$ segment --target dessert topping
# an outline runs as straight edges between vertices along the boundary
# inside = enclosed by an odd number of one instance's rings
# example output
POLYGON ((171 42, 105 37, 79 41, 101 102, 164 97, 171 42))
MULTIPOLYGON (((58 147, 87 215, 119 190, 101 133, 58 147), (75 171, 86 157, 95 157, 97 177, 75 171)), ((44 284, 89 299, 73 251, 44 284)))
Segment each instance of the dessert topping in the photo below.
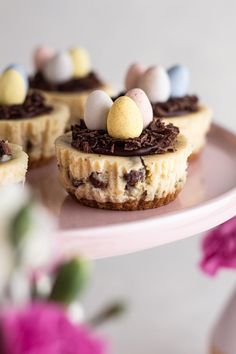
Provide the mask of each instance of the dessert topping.
POLYGON ((140 63, 135 63, 131 65, 129 67, 125 77, 125 86, 126 90, 130 90, 130 89, 138 87, 138 81, 141 76, 142 75, 143 75, 146 70, 146 66, 140 63))
POLYGON ((193 95, 185 95, 187 96, 176 98, 171 98, 167 101, 165 102, 160 102, 154 103, 152 104, 154 116, 162 118, 167 117, 180 116, 184 114, 195 112, 198 110, 199 106, 199 100, 197 96, 193 95))
POLYGON ((131 65, 128 69, 125 79, 125 89, 137 88, 136 87, 143 89, 152 103, 161 102, 165 102, 171 97, 183 97, 187 94, 189 86, 190 77, 188 68, 186 66, 179 64, 173 66, 166 71, 161 65, 150 67, 147 70, 144 65, 139 63, 136 63, 131 65))
POLYGON ((91 69, 90 58, 89 54, 86 49, 82 48, 72 48, 69 52, 70 55, 72 60, 73 66, 73 76, 77 78, 81 78, 86 77, 89 73, 91 69))
POLYGON ((40 93, 36 92, 33 91, 28 94, 23 104, 7 106, 3 105, 0 105, 0 120, 4 119, 2 120, 11 119, 30 118, 49 113, 51 112, 53 108, 46 103, 44 98, 40 93))
POLYGON ((183 65, 176 65, 169 68, 168 73, 170 79, 171 85, 171 97, 182 97, 186 95, 188 91, 190 78, 189 75, 189 71, 187 67, 183 65))
POLYGON ((42 72, 45 78, 50 82, 55 83, 59 83, 68 81, 72 77, 73 71, 73 65, 71 57, 68 52, 60 52, 62 53, 58 53, 45 63, 45 64, 42 69, 42 72))
POLYGON ((22 104, 24 101, 27 94, 28 88, 28 84, 25 73, 21 67, 17 65, 11 65, 3 72, 0 78, 0 104, 8 106, 18 104, 22 104))
POLYGON ((108 114, 107 121, 107 129, 108 133, 112 138, 117 139, 126 139, 139 137, 142 132, 143 128, 143 121, 142 114, 136 103, 129 97, 123 96, 117 99, 113 104, 108 114))
POLYGON ((47 46, 42 46, 37 48, 36 49, 33 56, 33 61, 34 65, 37 70, 41 70, 46 63, 47 62, 52 59, 55 54, 55 50, 47 46))
POLYGON ((90 58, 88 52, 83 48, 72 48, 71 50, 62 52, 56 52, 52 49, 46 46, 36 48, 33 58, 34 64, 37 70, 43 74, 44 79, 50 83, 54 84, 58 84, 65 83, 73 79, 84 78, 89 75, 91 68, 90 62, 90 58))
POLYGON ((146 128, 151 122, 153 118, 153 112, 151 104, 147 96, 143 90, 138 88, 136 88, 129 90, 126 94, 126 96, 130 97, 137 105, 141 112, 143 120, 143 127, 146 128))
POLYGON ((151 67, 139 78, 138 83, 138 87, 142 89, 146 93, 148 97, 151 102, 163 102, 167 100, 170 96, 171 89, 169 76, 164 68, 164 67, 160 66, 155 66, 151 67))
POLYGON ((175 151, 175 144, 177 136, 179 133, 179 129, 171 124, 167 125, 158 118, 154 118, 147 128, 143 130, 139 137, 130 139, 114 139, 104 130, 88 130, 83 121, 79 124, 72 127, 72 140, 71 145, 78 150, 88 153, 92 153, 108 155, 125 156, 142 156, 154 154, 161 154, 170 151, 175 151))
POLYGON ((106 130, 107 126, 107 119, 108 113, 113 103, 113 102, 109 95, 103 91, 101 90, 94 90, 88 97, 85 105, 84 120, 86 125, 88 129, 93 130, 106 130))

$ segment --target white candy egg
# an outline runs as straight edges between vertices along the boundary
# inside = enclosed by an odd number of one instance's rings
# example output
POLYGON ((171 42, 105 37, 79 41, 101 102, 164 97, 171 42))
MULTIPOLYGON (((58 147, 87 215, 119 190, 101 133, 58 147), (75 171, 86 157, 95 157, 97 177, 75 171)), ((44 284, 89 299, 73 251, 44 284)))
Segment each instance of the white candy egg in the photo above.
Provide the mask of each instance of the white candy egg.
POLYGON ((142 89, 147 95, 150 101, 153 102, 164 102, 168 100, 170 96, 171 90, 171 86, 169 77, 165 69, 161 66, 155 66, 150 68, 140 77, 140 78, 138 82, 138 87, 142 89))
POLYGON ((130 90, 126 93, 126 96, 130 97, 137 105, 140 110, 142 114, 143 120, 143 128, 145 129, 151 122, 153 118, 153 110, 150 102, 147 96, 143 90, 139 88, 135 88, 130 90))
POLYGON ((101 90, 94 90, 88 97, 85 105, 84 120, 86 125, 88 129, 93 130, 106 130, 107 128, 107 119, 108 113, 113 103, 113 102, 109 95, 103 91, 101 90))
POLYGON ((137 87, 137 85, 139 78, 143 75, 146 70, 146 68, 143 64, 139 63, 135 63, 131 65, 130 66, 126 74, 125 81, 125 86, 126 90, 128 90, 137 87))
POLYGON ((73 72, 73 65, 71 57, 67 52, 63 52, 57 54, 50 60, 45 64, 42 70, 44 77, 50 82, 55 83, 59 83, 64 82, 71 79, 73 72))

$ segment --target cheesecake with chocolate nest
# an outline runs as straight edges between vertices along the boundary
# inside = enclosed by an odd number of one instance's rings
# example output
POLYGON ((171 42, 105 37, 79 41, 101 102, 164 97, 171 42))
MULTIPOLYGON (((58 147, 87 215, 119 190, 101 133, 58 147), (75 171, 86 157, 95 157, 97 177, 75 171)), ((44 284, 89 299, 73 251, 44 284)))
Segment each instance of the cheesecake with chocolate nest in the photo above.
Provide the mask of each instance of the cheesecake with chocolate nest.
POLYGON ((164 122, 173 124, 179 128, 182 134, 186 135, 191 143, 193 151, 189 159, 197 158, 200 153, 204 147, 206 143, 207 134, 210 128, 211 123, 212 119, 212 110, 208 107, 200 103, 199 98, 194 95, 184 95, 186 96, 175 98, 170 98, 165 102, 160 102, 152 103, 154 116, 162 118, 164 122))
POLYGON ((125 80, 126 89, 137 87, 143 89, 152 103, 153 111, 154 116, 160 118, 167 123, 171 123, 179 128, 181 133, 187 136, 193 148, 191 159, 199 155, 205 144, 208 131, 209 131, 212 119, 212 110, 200 101, 196 95, 188 95, 190 77, 188 68, 183 65, 174 65, 166 71, 163 67, 159 65, 147 68, 141 64, 135 63, 128 68, 125 80))
POLYGON ((4 140, 0 140, 0 186, 6 186, 20 183, 24 183, 27 169, 28 162, 28 158, 27 153, 23 152, 22 147, 14 144, 10 144, 4 140))
POLYGON ((16 104, 6 105, 0 104, 0 137, 12 143, 22 146, 23 150, 29 155, 29 160, 30 166, 38 166, 48 161, 55 155, 54 142, 56 138, 62 134, 65 130, 66 125, 69 119, 69 110, 67 106, 57 102, 53 102, 52 104, 46 103, 45 98, 39 93, 31 90, 26 96, 24 102, 20 104, 16 104))
POLYGON ((67 129, 70 129, 71 124, 75 124, 78 120, 82 118, 84 113, 84 106, 89 93, 95 89, 101 89, 112 95, 113 90, 109 85, 103 82, 96 72, 91 69, 89 55, 83 48, 74 48, 68 51, 57 53, 51 58, 47 58, 41 65, 37 65, 37 59, 35 65, 35 73, 29 77, 29 84, 32 89, 39 90, 45 97, 51 101, 54 100, 68 105, 71 114, 67 129))
MULTIPOLYGON (((94 130, 88 129, 83 121, 72 127, 72 131, 56 139, 56 153, 61 183, 70 195, 74 196, 80 203, 92 207, 117 210, 139 210, 159 207, 174 200, 185 184, 187 173, 187 160, 192 151, 186 138, 179 133, 179 129, 171 124, 166 124, 158 118, 154 118, 148 126, 142 130, 138 136, 130 138, 120 138, 112 136, 109 130, 115 110, 111 107, 108 116, 109 123, 108 130, 94 130)), ((124 115, 125 109, 120 106, 124 103, 132 104, 131 99, 124 100, 120 98, 112 104, 119 106, 117 111, 120 115, 124 115)), ((135 124, 136 117, 129 107, 125 110, 135 124)), ((114 117, 115 121, 122 117, 114 117)))

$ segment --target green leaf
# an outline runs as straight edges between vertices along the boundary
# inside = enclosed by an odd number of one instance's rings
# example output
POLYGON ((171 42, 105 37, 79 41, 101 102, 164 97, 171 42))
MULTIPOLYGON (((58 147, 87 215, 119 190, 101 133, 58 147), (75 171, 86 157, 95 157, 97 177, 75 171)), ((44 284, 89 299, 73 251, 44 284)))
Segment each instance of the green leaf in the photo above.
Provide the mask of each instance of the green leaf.
POLYGON ((80 258, 75 258, 62 265, 58 269, 49 300, 55 301, 57 302, 61 302, 65 304, 69 304, 78 298, 79 295, 85 284, 86 280, 88 276, 88 265, 86 261, 80 258))
POLYGON ((29 203, 21 208, 18 212, 13 219, 11 224, 10 227, 10 239, 12 243, 15 247, 18 247, 29 230, 32 224, 32 215, 31 213, 32 203, 29 203))
POLYGON ((117 302, 114 302, 104 308, 98 313, 90 319, 88 321, 89 324, 93 326, 97 326, 100 325, 109 320, 119 316, 125 312, 127 307, 125 303, 120 301, 115 301, 117 302))

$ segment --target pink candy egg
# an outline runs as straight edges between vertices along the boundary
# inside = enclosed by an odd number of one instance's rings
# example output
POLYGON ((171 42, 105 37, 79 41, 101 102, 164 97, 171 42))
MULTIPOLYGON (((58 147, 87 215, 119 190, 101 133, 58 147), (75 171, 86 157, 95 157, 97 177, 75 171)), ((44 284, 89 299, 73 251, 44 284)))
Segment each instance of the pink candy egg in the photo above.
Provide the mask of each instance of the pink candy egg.
POLYGON ((34 65, 36 69, 41 70, 44 65, 55 55, 55 51, 51 48, 46 46, 41 46, 36 49, 34 53, 33 58, 34 65))
POLYGON ((126 74, 125 81, 125 86, 126 90, 128 90, 137 87, 137 83, 139 79, 144 73, 146 71, 146 67, 143 64, 139 63, 133 63, 129 68, 126 74))
POLYGON ((127 96, 133 100, 137 105, 141 112, 143 119, 143 127, 145 128, 150 124, 153 119, 153 110, 150 102, 147 96, 143 90, 139 88, 135 88, 130 90, 126 93, 126 97, 127 96))
POLYGON ((146 94, 151 102, 163 102, 167 101, 170 96, 171 90, 171 86, 169 77, 166 70, 161 66, 160 65, 158 66, 154 66, 150 68, 139 78, 137 87, 141 88, 146 94))

